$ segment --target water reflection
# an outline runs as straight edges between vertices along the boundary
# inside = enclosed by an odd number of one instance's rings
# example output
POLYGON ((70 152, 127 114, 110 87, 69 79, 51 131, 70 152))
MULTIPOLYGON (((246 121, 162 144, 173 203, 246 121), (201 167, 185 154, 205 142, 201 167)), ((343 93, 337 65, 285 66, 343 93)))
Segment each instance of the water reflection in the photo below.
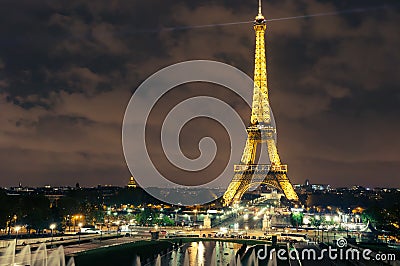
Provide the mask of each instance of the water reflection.
POLYGON ((199 242, 197 248, 197 257, 196 255, 197 259, 196 260, 198 265, 204 265, 204 259, 205 247, 203 243, 204 242, 199 242))
POLYGON ((177 266, 200 266, 229 265, 233 261, 235 261, 235 255, 237 251, 242 246, 241 244, 225 242, 203 241, 198 242, 194 242, 186 244, 178 249, 171 252, 168 257, 169 263, 164 262, 162 265, 177 266))

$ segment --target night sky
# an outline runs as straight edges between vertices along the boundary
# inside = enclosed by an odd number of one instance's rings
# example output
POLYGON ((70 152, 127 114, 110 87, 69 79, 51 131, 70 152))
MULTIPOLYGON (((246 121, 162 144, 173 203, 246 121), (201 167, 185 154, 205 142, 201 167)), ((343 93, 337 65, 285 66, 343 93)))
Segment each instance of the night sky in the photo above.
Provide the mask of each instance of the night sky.
MULTIPOLYGON (((189 26, 247 21, 253 20, 257 12, 257 1, 167 1, 163 0, 155 1, 85 1, 81 0, 61 1, 14 1, 2 0, 0 11, 0 186, 16 186, 20 182, 28 186, 55 185, 73 185, 77 182, 84 186, 103 184, 125 185, 131 177, 123 156, 121 141, 121 125, 126 106, 134 90, 150 75, 164 67, 174 63, 196 59, 216 60, 232 65, 252 76, 254 57, 254 32, 251 23, 200 28, 183 27, 189 26)), ((283 162, 289 164, 289 176, 294 183, 303 183, 307 178, 313 183, 328 183, 337 187, 357 184, 369 187, 400 187, 400 107, 400 33, 400 5, 395 1, 350 1, 346 0, 326 1, 263 0, 263 14, 268 19, 349 10, 365 12, 341 12, 337 15, 268 22, 266 39, 268 74, 270 98, 278 129, 278 149, 283 162)), ((203 121, 202 133, 218 135, 217 128, 203 121)), ((176 89, 174 100, 188 91, 176 89)), ((229 93, 222 90, 216 94, 228 97, 229 93)), ((245 115, 249 121, 249 110, 243 110, 245 115)), ((197 143, 189 143, 197 152, 197 143)), ((223 144, 220 152, 230 148, 223 144)))

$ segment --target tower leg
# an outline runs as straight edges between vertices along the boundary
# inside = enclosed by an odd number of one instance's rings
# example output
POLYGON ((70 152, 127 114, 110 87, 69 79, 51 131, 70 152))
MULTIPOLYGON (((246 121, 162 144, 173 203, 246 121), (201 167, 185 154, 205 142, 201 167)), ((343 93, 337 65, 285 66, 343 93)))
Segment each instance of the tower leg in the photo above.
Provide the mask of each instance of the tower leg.
MULTIPOLYGON (((237 198, 239 192, 240 196, 239 197, 239 201, 244 192, 240 194, 240 191, 242 191, 246 187, 246 191, 250 182, 243 174, 239 173, 235 173, 235 174, 227 190, 223 196, 223 202, 225 206, 232 203, 234 198, 237 198)), ((241 164, 248 165, 254 164, 256 153, 257 142, 253 139, 247 138, 245 147, 242 156, 241 160, 241 164)))
POLYGON ((294 201, 298 201, 299 200, 297 194, 294 189, 291 183, 286 174, 287 173, 276 173, 275 175, 280 187, 288 200, 294 201))

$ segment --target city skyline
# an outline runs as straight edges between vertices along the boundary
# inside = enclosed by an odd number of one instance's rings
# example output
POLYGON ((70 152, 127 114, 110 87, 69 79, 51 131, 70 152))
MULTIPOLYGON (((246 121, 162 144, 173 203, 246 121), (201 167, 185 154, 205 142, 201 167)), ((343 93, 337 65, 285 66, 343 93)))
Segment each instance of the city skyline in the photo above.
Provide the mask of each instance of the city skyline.
MULTIPOLYGON (((23 9, 10 2, 9 8, 2 11, 0 47, 0 123, 0 178, 1 186, 9 186, 20 182, 31 185, 46 184, 74 184, 78 182, 83 186, 102 184, 124 185, 130 175, 122 154, 121 137, 121 123, 126 105, 133 91, 148 76, 169 64, 192 59, 210 59, 232 64, 252 76, 254 39, 251 23, 195 29, 189 26, 245 21, 253 17, 256 5, 232 1, 225 5, 211 1, 198 5, 181 1, 171 5, 164 3, 115 3, 108 14, 107 3, 77 3, 68 5, 41 2, 24 5, 23 9), (172 25, 189 27, 182 30, 158 30, 172 25), (216 45, 207 45, 208 40, 214 40, 216 45), (25 26, 34 21, 32 28, 25 26)), ((290 177, 294 184, 309 179, 316 183, 327 183, 337 187, 356 185, 371 187, 400 187, 399 143, 397 138, 400 95, 396 90, 400 81, 395 68, 400 64, 400 54, 397 48, 400 41, 396 33, 400 15, 396 5, 365 12, 322 17, 271 22, 267 24, 266 44, 268 76, 271 102, 277 122, 279 148, 283 162, 289 165, 290 177)), ((294 3, 287 1, 262 3, 266 19, 360 8, 379 7, 380 1, 363 1, 362 6, 345 2, 313 1, 294 3)), ((191 84, 175 91, 174 98, 187 98, 196 93, 196 86, 191 84)), ((197 146, 190 142, 191 134, 183 140, 187 154, 194 157, 198 154, 197 146)), ((246 120, 250 112, 239 103, 236 107, 246 120)), ((215 93, 221 98, 229 98, 229 94, 222 89, 215 93)), ((217 140, 225 135, 217 133, 217 140)), ((210 134, 204 129, 203 135, 210 134)))
MULTIPOLYGON (((4 189, 13 188, 35 188, 33 189, 40 188, 77 188, 78 184, 80 188, 85 188, 108 187, 115 187, 122 188, 129 187, 130 181, 131 176, 124 184, 102 183, 93 184, 89 185, 82 185, 78 182, 69 184, 54 184, 46 183, 34 185, 27 184, 20 182, 18 182, 9 186, 0 186, 0 188, 4 189)), ((357 184, 353 184, 345 186, 340 186, 342 185, 335 186, 328 183, 323 183, 313 182, 313 180, 306 179, 302 182, 292 184, 297 189, 308 184, 311 186, 324 187, 322 188, 331 190, 340 189, 347 189, 362 188, 366 190, 381 189, 395 189, 400 190, 400 187, 382 186, 368 186, 357 184)), ((214 188, 210 187, 210 188, 215 189, 223 189, 215 186, 214 188)), ((166 189, 173 189, 173 187, 163 187, 166 189)), ((135 186, 141 188, 136 183, 135 186)), ((277 190, 273 188, 269 188, 272 190, 277 190)))

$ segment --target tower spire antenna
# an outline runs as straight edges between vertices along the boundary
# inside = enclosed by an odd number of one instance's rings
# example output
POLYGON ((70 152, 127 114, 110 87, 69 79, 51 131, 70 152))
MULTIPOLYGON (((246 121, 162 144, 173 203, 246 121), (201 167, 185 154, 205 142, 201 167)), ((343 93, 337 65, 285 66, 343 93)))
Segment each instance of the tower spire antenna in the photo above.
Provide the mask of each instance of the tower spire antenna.
POLYGON ((259 0, 258 3, 258 14, 255 19, 257 23, 264 23, 264 16, 262 14, 262 0, 259 0))

